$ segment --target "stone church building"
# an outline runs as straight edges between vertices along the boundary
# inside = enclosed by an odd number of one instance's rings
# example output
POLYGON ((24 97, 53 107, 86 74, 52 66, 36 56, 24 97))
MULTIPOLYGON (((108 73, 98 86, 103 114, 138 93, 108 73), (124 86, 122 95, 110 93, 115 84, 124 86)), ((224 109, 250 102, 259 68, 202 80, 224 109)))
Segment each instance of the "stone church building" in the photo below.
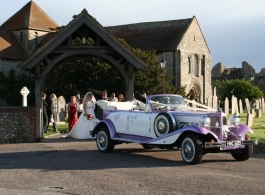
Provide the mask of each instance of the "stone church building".
MULTIPOLYGON (((146 22, 116 26, 104 27, 107 32, 116 39, 120 38, 125 40, 130 46, 144 50, 156 50, 158 61, 165 60, 167 73, 173 76, 173 85, 177 88, 181 86, 186 86, 186 93, 190 93, 193 99, 200 103, 211 104, 212 89, 211 86, 211 53, 195 16, 191 18, 167 21, 151 22, 146 22)), ((34 1, 30 1, 16 13, 0 26, 0 71, 7 75, 10 71, 14 71, 19 74, 22 70, 17 67, 22 63, 35 53, 36 47, 40 44, 45 48, 45 41, 59 25, 42 10, 34 1)))

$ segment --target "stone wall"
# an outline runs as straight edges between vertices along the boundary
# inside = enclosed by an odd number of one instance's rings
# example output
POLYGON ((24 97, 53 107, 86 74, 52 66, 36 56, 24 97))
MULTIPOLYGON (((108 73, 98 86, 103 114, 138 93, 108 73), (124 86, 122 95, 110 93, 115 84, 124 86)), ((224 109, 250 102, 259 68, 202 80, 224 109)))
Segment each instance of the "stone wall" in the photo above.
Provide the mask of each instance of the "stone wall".
POLYGON ((217 63, 212 69, 212 85, 214 85, 217 79, 218 80, 223 80, 227 79, 228 80, 245 78, 243 79, 247 80, 251 80, 251 76, 253 78, 254 75, 254 80, 252 81, 253 85, 258 86, 261 91, 262 89, 264 96, 265 94, 265 68, 261 69, 260 73, 256 73, 255 70, 252 65, 247 62, 243 61, 242 64, 242 68, 225 68, 225 65, 222 63, 217 63))
POLYGON ((40 140, 36 140, 36 111, 34 107, 0 107, 0 143, 22 143, 35 142, 40 140))

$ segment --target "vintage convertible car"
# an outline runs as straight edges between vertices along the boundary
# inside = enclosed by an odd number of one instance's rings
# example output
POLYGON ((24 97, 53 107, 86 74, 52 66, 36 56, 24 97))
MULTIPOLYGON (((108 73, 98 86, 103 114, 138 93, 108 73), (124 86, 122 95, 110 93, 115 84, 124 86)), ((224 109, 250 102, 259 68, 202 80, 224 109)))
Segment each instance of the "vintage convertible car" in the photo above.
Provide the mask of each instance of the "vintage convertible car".
POLYGON ((226 116, 223 112, 214 110, 198 103, 196 107, 188 107, 186 101, 182 96, 171 94, 148 95, 145 104, 139 101, 125 102, 117 102, 97 101, 98 105, 102 108, 102 118, 90 134, 96 137, 96 143, 99 151, 104 152, 111 152, 117 144, 126 143, 139 143, 146 149, 158 148, 165 149, 180 148, 183 160, 188 164, 197 164, 201 162, 203 155, 207 153, 226 152, 230 152, 235 160, 242 161, 249 159, 253 152, 253 145, 257 144, 257 140, 251 140, 246 133, 254 133, 247 125, 239 124, 240 118, 236 115, 232 115, 228 121, 226 116))

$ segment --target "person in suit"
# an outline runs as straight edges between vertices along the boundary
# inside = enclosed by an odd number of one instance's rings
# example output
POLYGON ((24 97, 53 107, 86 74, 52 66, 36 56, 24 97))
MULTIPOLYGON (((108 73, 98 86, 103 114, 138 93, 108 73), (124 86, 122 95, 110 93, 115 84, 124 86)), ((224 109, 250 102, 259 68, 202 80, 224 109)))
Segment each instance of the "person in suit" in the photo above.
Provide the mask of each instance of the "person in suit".
POLYGON ((141 96, 141 100, 140 101, 144 103, 146 103, 146 99, 147 95, 146 92, 143 92, 141 96))
POLYGON ((55 94, 51 94, 51 95, 47 102, 48 106, 47 107, 48 125, 48 127, 51 121, 53 124, 53 128, 54 132, 60 132, 57 129, 57 122, 56 124, 57 116, 57 111, 58 107, 57 98, 55 94))
POLYGON ((47 105, 46 98, 46 94, 44 93, 42 93, 42 97, 43 109, 43 132, 46 133, 48 132, 48 122, 47 109, 48 103, 47 105))
POLYGON ((102 100, 105 100, 110 101, 110 99, 107 95, 107 90, 105 88, 102 92, 102 100))

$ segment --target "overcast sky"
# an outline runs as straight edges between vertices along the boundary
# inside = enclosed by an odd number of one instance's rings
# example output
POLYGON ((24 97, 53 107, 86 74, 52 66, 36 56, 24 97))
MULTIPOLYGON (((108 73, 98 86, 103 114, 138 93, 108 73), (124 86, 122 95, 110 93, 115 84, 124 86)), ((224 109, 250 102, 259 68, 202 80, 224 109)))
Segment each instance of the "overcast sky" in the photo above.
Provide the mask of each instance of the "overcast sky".
MULTIPOLYGON (((236 67, 241 68, 243 60, 249 63, 256 69, 256 73, 259 73, 262 68, 265 68, 265 49, 265 0, 34 0, 44 11, 60 25, 66 25, 72 20, 72 16, 80 13, 85 8, 102 26, 109 26, 145 22, 172 20, 189 18, 196 16, 212 55, 212 67, 221 61, 228 68, 236 67)), ((0 25, 30 1, 28 0, 1 0, 0 13, 0 25)))

